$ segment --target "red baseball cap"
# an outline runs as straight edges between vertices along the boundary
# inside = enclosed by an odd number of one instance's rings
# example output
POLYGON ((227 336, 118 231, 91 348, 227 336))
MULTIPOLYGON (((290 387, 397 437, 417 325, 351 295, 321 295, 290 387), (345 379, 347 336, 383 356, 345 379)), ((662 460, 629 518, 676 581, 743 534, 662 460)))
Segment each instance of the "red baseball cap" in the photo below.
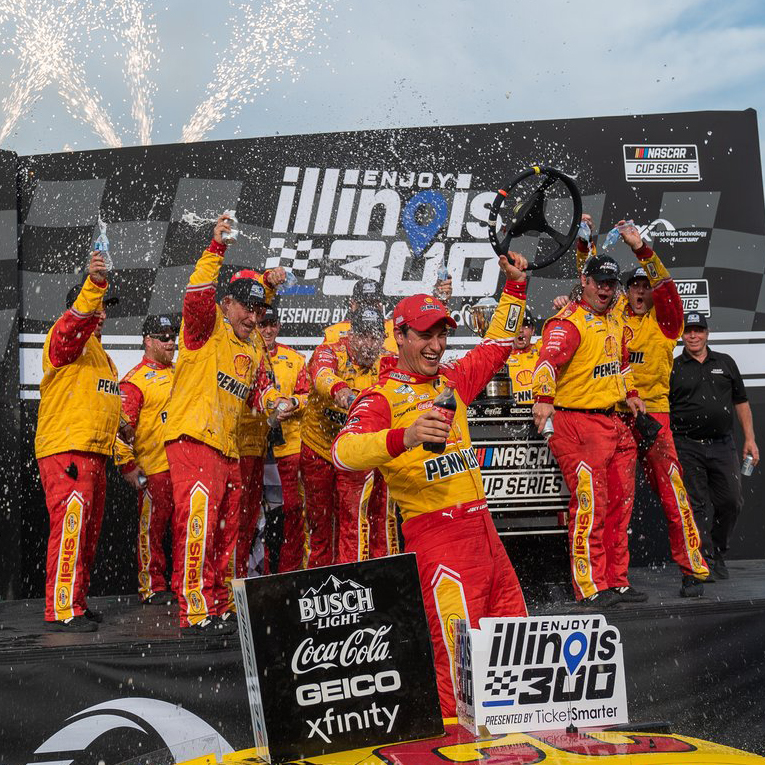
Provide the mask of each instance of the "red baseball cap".
POLYGON ((402 299, 395 308, 393 314, 394 327, 409 326, 418 331, 426 331, 439 321, 444 321, 453 328, 457 328, 457 323, 452 317, 446 305, 438 299, 426 294, 418 294, 402 299))

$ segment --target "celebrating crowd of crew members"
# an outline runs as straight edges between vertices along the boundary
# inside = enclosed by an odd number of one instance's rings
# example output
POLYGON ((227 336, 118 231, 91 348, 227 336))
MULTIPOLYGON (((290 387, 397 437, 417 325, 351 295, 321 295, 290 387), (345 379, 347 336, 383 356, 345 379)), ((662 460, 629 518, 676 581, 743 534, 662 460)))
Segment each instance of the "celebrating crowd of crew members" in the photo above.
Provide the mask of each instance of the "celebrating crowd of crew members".
POLYGON ((468 618, 475 625, 482 616, 526 616, 526 606, 517 578, 489 514, 479 467, 471 442, 465 408, 505 364, 521 321, 526 298, 525 259, 515 254, 516 267, 503 257, 499 261, 507 280, 485 340, 457 363, 441 366, 449 328, 457 325, 445 305, 435 298, 421 294, 402 299, 394 309, 393 320, 398 356, 394 367, 383 368, 379 382, 355 400, 344 427, 333 445, 333 460, 339 472, 380 470, 391 496, 400 508, 406 552, 415 552, 434 651, 439 696, 443 716, 454 716, 456 708, 453 680, 453 618, 468 618), (431 404, 446 387, 453 389, 457 405, 451 426, 442 412, 431 404), (425 450, 423 444, 445 444, 443 455, 425 450))
MULTIPOLYGON (((711 578, 705 556, 719 579, 728 577, 723 555, 741 505, 740 477, 731 433, 734 410, 745 432, 744 457, 759 461, 744 385, 732 358, 708 349, 706 321, 699 313, 685 318, 684 353, 673 362, 673 349, 683 327, 682 303, 669 272, 633 226, 621 226, 621 237, 637 257, 637 266, 623 275, 624 293, 619 290, 619 264, 578 239, 579 284, 570 298, 555 299, 556 314, 544 324, 541 340, 533 344, 534 318, 525 314, 525 260, 500 260, 508 281, 485 341, 455 364, 439 365, 453 320, 444 302, 419 294, 400 301, 386 323, 378 282, 358 280, 349 301, 348 321, 328 327, 307 368, 302 354, 280 343, 278 313, 269 305, 286 272, 240 270, 232 276, 220 305, 214 301, 229 225, 224 214, 215 225, 213 241, 197 262, 184 297, 177 368, 172 363, 179 328, 171 315, 148 316, 143 327, 144 358, 117 385, 117 369, 99 344, 108 288, 103 259, 93 252, 84 284, 70 291, 66 311, 49 332, 44 346, 40 412, 35 447, 50 517, 45 617, 56 630, 95 631, 102 616, 87 608, 86 595, 103 513, 106 459, 112 452, 125 480, 138 491, 138 585, 143 603, 167 603, 177 594, 184 634, 228 634, 236 629, 230 579, 246 575, 262 504, 264 460, 269 447, 276 461, 284 497, 279 517, 266 517, 265 573, 381 557, 399 551, 396 511, 401 514, 407 550, 417 552, 444 713, 454 713, 448 615, 525 615, 521 590, 490 520, 464 409, 498 369, 506 366, 518 404, 532 404, 536 427, 555 418, 550 444, 570 491, 569 539, 574 596, 588 609, 647 599, 628 583, 628 532, 634 495, 636 463, 639 459, 667 517, 672 555, 682 574, 681 596, 699 596, 711 578), (451 427, 431 404, 444 387, 454 387, 458 408, 451 427), (168 585, 163 540, 172 531, 172 579, 168 585), (444 456, 419 447, 427 442, 447 443, 444 456)), ((437 282, 436 293, 448 299, 452 282, 437 282)))

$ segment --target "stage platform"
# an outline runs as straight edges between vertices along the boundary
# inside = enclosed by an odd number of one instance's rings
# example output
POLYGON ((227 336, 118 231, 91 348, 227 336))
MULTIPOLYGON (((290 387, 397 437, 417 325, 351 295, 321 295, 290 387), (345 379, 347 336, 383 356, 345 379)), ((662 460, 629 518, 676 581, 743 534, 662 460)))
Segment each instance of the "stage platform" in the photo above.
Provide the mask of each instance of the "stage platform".
MULTIPOLYGON (((221 751, 251 747, 250 720, 238 637, 186 638, 180 635, 176 606, 142 606, 136 596, 93 598, 90 605, 103 613, 104 621, 97 633, 70 635, 45 630, 42 599, 0 603, 0 692, 3 714, 0 718, 0 764, 72 760, 61 747, 34 754, 47 739, 67 726, 67 718, 93 706, 109 711, 109 717, 129 721, 119 730, 120 748, 131 746, 154 751, 146 736, 158 738, 148 719, 162 702, 182 706, 189 714, 189 723, 221 737, 221 751)), ((648 603, 619 605, 605 612, 608 620, 620 628, 624 649, 630 717, 635 723, 660 720, 669 722, 673 731, 765 755, 765 561, 729 561, 730 579, 707 585, 704 597, 686 600, 679 596, 680 578, 676 568, 631 570, 632 585, 650 594, 648 603)), ((529 602, 532 614, 570 613, 575 608, 571 602, 529 602)))

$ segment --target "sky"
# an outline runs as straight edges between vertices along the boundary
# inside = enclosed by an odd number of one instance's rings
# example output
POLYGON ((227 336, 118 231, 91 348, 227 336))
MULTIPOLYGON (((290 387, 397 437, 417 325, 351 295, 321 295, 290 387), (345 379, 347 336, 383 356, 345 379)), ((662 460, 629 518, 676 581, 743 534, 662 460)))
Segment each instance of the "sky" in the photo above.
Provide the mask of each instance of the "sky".
POLYGON ((628 4, 602 0, 429 1, 403 0, 266 0, 246 4, 209 0, 0 0, 0 27, 7 42, 0 56, 4 100, 1 111, 7 130, 0 147, 24 154, 100 148, 109 145, 84 116, 86 112, 101 114, 123 146, 143 143, 131 111, 135 93, 152 116, 150 143, 179 142, 194 115, 219 115, 192 136, 208 140, 283 134, 703 110, 736 110, 752 107, 765 115, 765 4, 760 0, 733 0, 723 3, 700 0, 641 0, 628 4), (33 81, 40 83, 9 126, 9 94, 33 81), (30 24, 50 27, 37 48, 28 45, 30 24), (129 20, 139 9, 148 33, 131 37, 129 20), (139 72, 131 95, 129 72, 139 72), (18 14, 25 7, 30 19, 18 14))

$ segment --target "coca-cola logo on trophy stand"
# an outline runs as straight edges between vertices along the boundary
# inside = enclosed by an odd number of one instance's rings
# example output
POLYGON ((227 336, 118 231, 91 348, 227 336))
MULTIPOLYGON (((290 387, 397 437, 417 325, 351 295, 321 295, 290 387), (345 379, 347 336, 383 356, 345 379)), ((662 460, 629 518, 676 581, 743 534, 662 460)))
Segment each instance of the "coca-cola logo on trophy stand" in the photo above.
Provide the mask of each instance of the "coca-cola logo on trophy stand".
POLYGON ((423 738, 443 733, 435 681, 431 646, 414 555, 398 555, 366 562, 329 567, 234 582, 240 621, 240 631, 256 747, 273 762, 346 750, 366 745, 423 738))

